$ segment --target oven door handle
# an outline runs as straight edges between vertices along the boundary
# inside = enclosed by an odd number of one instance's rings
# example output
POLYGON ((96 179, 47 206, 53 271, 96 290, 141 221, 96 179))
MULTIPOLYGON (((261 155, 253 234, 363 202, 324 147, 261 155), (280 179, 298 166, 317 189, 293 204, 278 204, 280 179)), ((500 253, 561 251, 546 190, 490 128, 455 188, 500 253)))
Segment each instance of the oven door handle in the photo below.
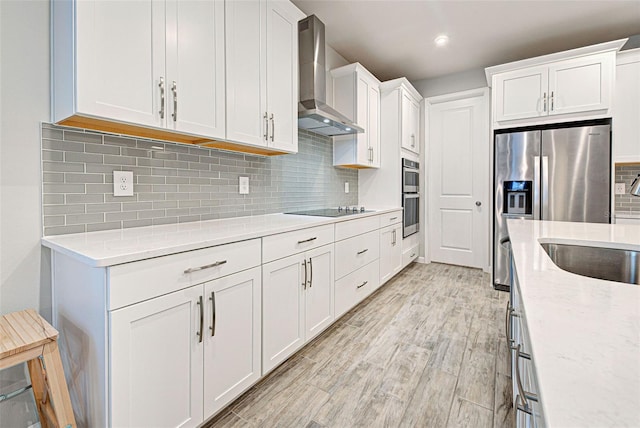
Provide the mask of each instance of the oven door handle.
POLYGON ((403 170, 403 172, 408 172, 412 173, 419 174, 419 170, 417 169, 404 167, 403 170))
POLYGON ((419 198, 419 194, 417 193, 403 193, 403 197, 406 199, 410 199, 419 198))

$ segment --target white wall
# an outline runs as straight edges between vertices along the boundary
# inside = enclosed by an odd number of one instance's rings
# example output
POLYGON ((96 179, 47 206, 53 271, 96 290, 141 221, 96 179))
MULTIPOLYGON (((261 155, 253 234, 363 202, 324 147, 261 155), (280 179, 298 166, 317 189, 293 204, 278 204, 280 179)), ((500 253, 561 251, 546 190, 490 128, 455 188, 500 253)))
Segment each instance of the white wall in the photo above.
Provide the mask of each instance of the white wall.
POLYGON ((50 316, 50 298, 48 262, 42 263, 43 254, 40 243, 41 231, 41 210, 40 121, 50 121, 49 28, 49 2, 45 0, 0 0, 0 241, 0 314, 34 307, 46 316, 50 316))
POLYGON ((425 79, 411 82, 418 92, 425 98, 480 88, 488 86, 485 75, 485 70, 481 68, 429 79, 425 79))
POLYGON ((332 48, 328 45, 326 45, 325 59, 326 77, 326 101, 328 105, 332 106, 334 105, 333 86, 333 79, 330 72, 331 69, 337 68, 348 64, 348 62, 345 58, 332 48))

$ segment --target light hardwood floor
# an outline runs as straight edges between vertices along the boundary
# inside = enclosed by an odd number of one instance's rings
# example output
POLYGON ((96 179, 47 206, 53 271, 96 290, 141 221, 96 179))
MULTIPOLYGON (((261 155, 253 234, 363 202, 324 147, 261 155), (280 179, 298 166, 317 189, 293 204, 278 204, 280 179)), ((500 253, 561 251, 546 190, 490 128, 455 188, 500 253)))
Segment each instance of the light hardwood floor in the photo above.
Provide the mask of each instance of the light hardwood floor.
POLYGON ((492 289, 488 275, 479 270, 440 264, 420 264, 414 263, 362 303, 345 315, 326 331, 243 395, 205 426, 209 428, 232 427, 512 427, 511 382, 507 348, 504 336, 503 316, 508 294, 492 289))

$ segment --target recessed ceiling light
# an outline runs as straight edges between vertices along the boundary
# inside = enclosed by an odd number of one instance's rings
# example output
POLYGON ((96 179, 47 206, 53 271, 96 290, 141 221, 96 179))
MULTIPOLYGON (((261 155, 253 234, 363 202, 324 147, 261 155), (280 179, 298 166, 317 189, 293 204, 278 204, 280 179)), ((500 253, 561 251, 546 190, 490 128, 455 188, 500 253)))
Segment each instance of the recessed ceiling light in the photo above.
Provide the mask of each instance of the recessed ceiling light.
POLYGON ((434 44, 435 42, 436 46, 441 47, 447 45, 449 41, 449 37, 445 35, 438 35, 434 40, 434 44))

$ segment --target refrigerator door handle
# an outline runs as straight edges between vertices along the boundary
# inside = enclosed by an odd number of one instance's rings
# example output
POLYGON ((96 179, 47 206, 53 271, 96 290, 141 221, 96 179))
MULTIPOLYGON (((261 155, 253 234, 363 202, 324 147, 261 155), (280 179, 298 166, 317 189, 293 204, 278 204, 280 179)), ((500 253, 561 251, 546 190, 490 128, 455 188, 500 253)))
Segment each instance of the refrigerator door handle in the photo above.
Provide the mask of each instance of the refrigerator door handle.
POLYGON ((542 220, 550 220, 549 215, 549 173, 548 156, 542 156, 542 171, 541 194, 542 220))
POLYGON ((540 220, 540 187, 541 182, 540 177, 540 156, 534 156, 534 172, 533 195, 533 220, 540 220))

